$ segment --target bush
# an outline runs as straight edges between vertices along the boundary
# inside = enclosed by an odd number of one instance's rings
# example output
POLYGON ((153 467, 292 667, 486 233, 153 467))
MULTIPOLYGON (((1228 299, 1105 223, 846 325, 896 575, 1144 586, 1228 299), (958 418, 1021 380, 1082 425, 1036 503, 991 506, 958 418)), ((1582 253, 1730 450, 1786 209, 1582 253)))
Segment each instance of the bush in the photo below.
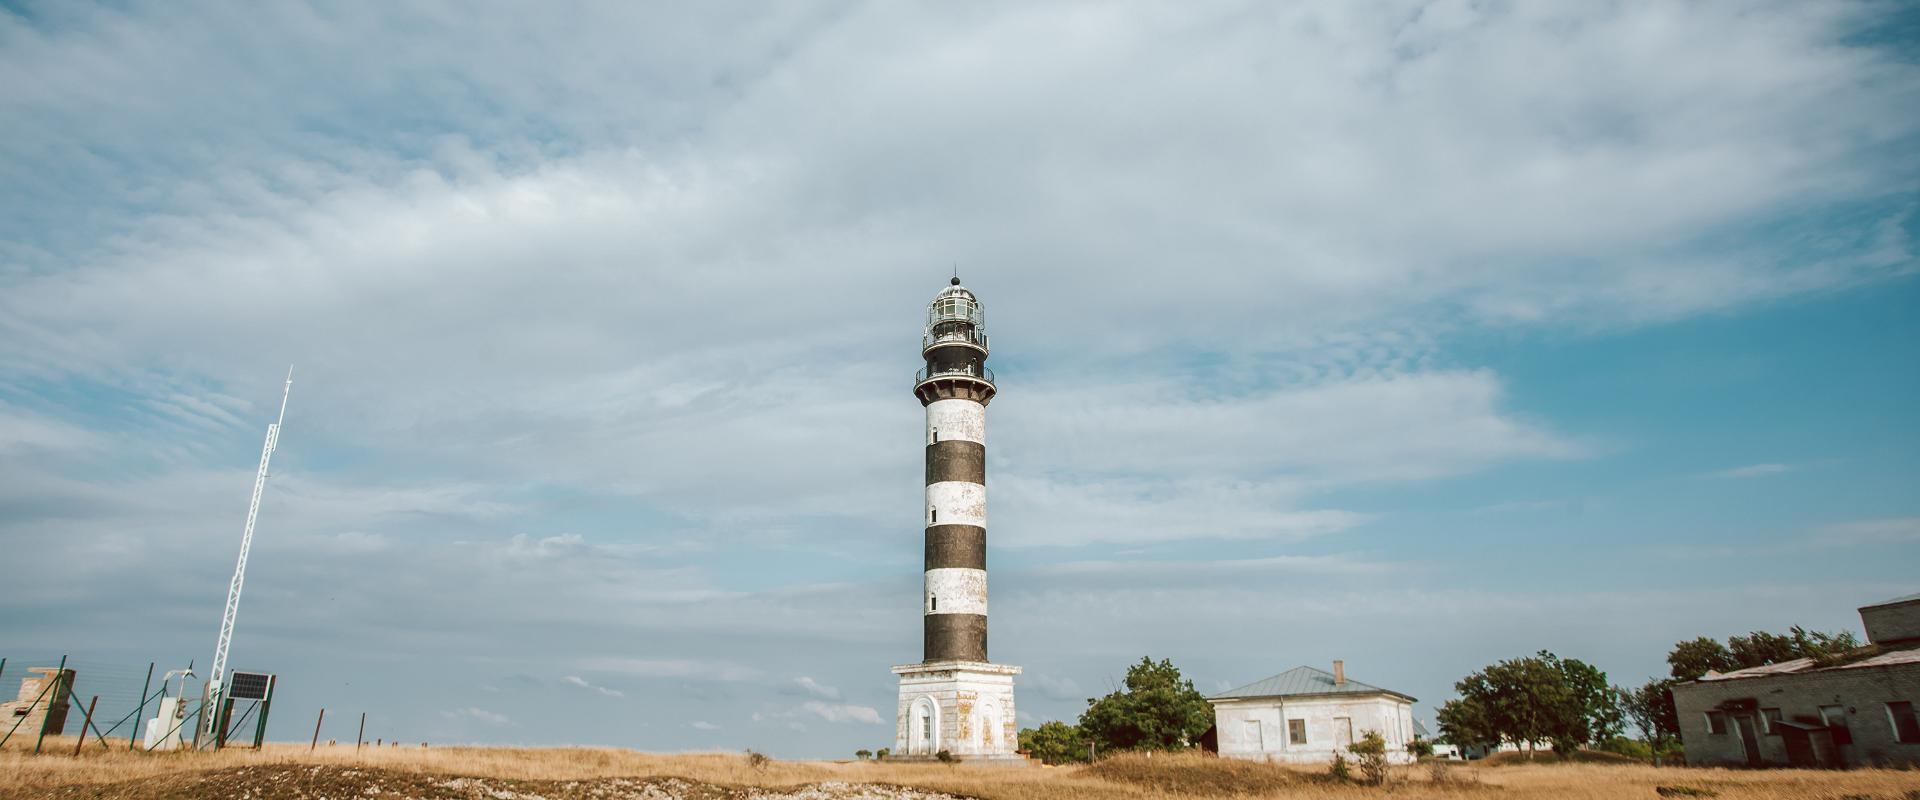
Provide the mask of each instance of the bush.
POLYGON ((958 759, 952 755, 950 751, 944 749, 936 752, 936 757, 940 762, 950 765, 957 762, 958 759))
POLYGON ((1407 746, 1408 751, 1417 759, 1433 757, 1434 749, 1433 743, 1423 738, 1415 737, 1407 746))
POLYGON ((1386 745, 1384 738, 1376 731, 1369 730, 1365 732, 1361 740, 1350 744, 1347 749, 1356 756, 1356 761, 1362 777, 1362 782, 1368 785, 1378 786, 1385 783, 1387 772, 1386 745))
POLYGON ((875 754, 875 761, 886 760, 890 755, 890 748, 884 747, 877 750, 875 754))
POLYGON ((869 759, 873 755, 871 751, 864 749, 855 750, 855 755, 858 760, 865 761, 869 759))
POLYGON ((766 755, 751 749, 747 749, 746 754, 747 760, 749 767, 757 771, 763 770, 768 766, 772 759, 766 755))
POLYGON ((1329 769, 1329 774, 1333 777, 1340 780, 1349 780, 1351 776, 1349 766, 1344 754, 1336 752, 1329 769))

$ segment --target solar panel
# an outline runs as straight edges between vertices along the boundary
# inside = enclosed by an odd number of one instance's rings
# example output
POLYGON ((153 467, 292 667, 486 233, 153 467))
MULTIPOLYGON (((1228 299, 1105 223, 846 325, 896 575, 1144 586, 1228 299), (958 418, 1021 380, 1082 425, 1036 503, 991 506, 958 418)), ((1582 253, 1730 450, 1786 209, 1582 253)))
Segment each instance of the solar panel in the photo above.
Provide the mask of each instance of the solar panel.
POLYGON ((267 700, 273 679, 272 674, 240 672, 236 671, 232 674, 232 678, 228 696, 235 699, 267 700))

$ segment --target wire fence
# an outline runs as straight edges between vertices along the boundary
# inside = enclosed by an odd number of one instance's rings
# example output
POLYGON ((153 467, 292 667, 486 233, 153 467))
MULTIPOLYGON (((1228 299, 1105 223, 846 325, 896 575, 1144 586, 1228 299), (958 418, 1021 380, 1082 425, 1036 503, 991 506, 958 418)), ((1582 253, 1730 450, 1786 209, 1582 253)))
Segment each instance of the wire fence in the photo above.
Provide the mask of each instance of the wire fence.
MULTIPOLYGON (((176 696, 183 690, 179 680, 163 686, 162 679, 169 668, 158 663, 134 664, 93 657, 30 653, 22 655, 0 653, 0 747, 44 749, 49 738, 78 737, 73 750, 104 747, 143 749, 147 721, 157 713, 161 696, 176 696)), ((196 682, 187 682, 185 690, 190 693, 187 715, 173 725, 187 742, 192 740, 201 700, 196 682)))
MULTIPOLYGON (((228 747, 252 747, 263 733, 270 702, 231 698, 211 710, 202 694, 205 676, 165 680, 168 673, 188 665, 164 662, 137 663, 94 656, 0 652, 0 749, 75 753, 110 748, 139 751, 166 750, 174 740, 182 750, 214 748, 216 738, 228 747), (159 728, 151 746, 147 740, 148 723, 160 715, 163 699, 178 698, 178 713, 159 728), (211 732, 203 712, 212 712, 223 718, 223 732, 211 732)), ((300 742, 311 747, 352 744, 354 750, 388 743, 384 738, 367 737, 368 716, 365 712, 329 713, 324 709, 307 709, 313 725, 301 728, 300 742), (322 722, 330 724, 323 737, 322 722)))

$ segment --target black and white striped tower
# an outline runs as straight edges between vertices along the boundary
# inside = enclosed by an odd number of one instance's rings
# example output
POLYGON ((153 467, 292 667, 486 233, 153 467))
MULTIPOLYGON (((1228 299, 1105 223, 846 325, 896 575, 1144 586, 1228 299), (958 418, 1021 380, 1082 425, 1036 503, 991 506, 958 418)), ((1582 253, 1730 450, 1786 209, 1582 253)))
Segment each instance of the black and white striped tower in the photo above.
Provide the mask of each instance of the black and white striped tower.
POLYGON ((1012 678, 1020 668, 988 663, 986 539, 985 409, 998 391, 991 370, 986 367, 988 345, 982 304, 956 278, 931 301, 921 347, 925 365, 916 376, 914 393, 925 408, 925 558, 923 599, 923 662, 893 669, 902 679, 896 754, 924 758, 943 750, 962 757, 1011 758, 1015 747, 1012 678))
POLYGON ((989 351, 982 308, 976 297, 955 279, 930 305, 922 352, 926 365, 916 376, 915 393, 926 410, 925 493, 927 515, 925 533, 924 661, 987 661, 986 489, 985 482, 985 410, 996 391, 991 371, 984 365, 989 351))

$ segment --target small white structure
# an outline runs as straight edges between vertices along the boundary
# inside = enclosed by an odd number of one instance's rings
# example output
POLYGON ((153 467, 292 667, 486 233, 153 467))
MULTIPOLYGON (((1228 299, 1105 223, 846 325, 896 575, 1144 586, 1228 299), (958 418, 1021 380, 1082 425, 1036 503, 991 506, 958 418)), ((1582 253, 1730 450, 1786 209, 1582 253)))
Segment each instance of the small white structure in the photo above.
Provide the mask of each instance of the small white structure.
POLYGON ((1386 740, 1388 761, 1403 764, 1416 760, 1406 749, 1416 730, 1412 712, 1414 697, 1347 679, 1342 661, 1335 661, 1332 673, 1304 666, 1207 698, 1214 707, 1219 754, 1223 757, 1292 763, 1327 763, 1369 731, 1377 731, 1386 740))

